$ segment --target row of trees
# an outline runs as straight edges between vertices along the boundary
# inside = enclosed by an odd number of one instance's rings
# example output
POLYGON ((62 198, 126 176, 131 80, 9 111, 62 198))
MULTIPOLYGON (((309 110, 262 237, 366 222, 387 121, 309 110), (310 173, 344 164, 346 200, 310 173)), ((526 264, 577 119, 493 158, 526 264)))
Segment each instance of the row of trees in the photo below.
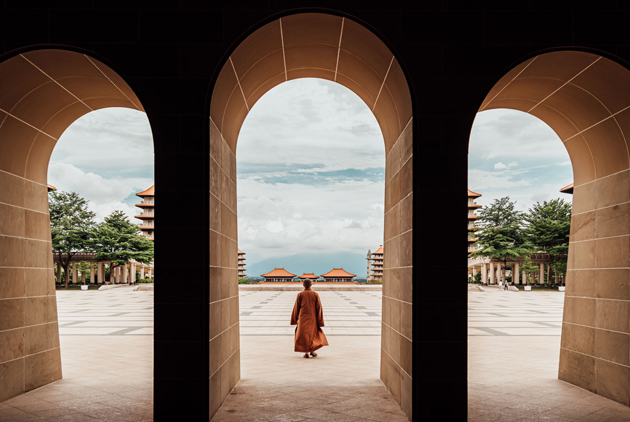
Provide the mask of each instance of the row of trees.
POLYGON ((88 210, 88 201, 74 192, 52 191, 49 195, 49 205, 53 253, 57 255, 60 263, 65 272, 65 288, 69 285, 69 267, 74 255, 81 252, 97 252, 96 259, 100 261, 110 261, 112 270, 117 266, 126 264, 132 259, 138 262, 148 264, 153 261, 154 253, 154 247, 153 242, 143 235, 137 226, 129 221, 125 214, 121 211, 114 211, 100 223, 95 223, 95 213, 88 210))
POLYGON ((502 261, 504 272, 507 262, 516 261, 519 257, 525 259, 524 270, 533 269, 528 256, 533 253, 544 253, 549 254, 551 259, 550 266, 558 274, 566 273, 571 217, 571 204, 561 199, 555 199, 541 203, 537 202, 526 214, 515 209, 515 201, 510 201, 510 197, 503 197, 495 201, 490 205, 479 210, 478 229, 472 236, 477 237, 478 250, 470 254, 471 257, 480 256, 493 258, 502 261))

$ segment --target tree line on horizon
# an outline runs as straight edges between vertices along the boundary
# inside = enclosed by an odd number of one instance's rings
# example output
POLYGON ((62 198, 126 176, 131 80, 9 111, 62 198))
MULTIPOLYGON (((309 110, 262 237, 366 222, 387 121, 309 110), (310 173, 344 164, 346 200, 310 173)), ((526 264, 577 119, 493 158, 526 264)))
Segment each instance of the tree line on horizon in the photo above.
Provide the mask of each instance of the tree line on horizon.
POLYGON ((566 273, 572 208, 571 203, 559 198, 534 204, 527 212, 521 212, 515 209, 515 201, 511 201, 509 196, 493 200, 490 205, 479 210, 479 228, 470 235, 478 238, 476 244, 480 247, 477 251, 470 253, 468 257, 489 257, 503 262, 503 276, 505 280, 505 272, 507 263, 516 261, 519 257, 524 260, 522 269, 527 273, 535 271, 536 267, 531 262, 530 255, 536 253, 550 254, 550 268, 558 275, 562 276, 566 273))
POLYGON ((97 252, 96 261, 110 261, 112 269, 118 266, 126 264, 132 259, 141 263, 148 264, 154 260, 154 243, 142 234, 138 226, 130 222, 124 212, 119 210, 114 211, 104 219, 103 223, 95 223, 95 213, 88 209, 88 201, 75 192, 53 191, 49 194, 49 206, 53 254, 58 256, 60 264, 65 272, 65 288, 69 285, 69 267, 73 256, 78 253, 97 252))

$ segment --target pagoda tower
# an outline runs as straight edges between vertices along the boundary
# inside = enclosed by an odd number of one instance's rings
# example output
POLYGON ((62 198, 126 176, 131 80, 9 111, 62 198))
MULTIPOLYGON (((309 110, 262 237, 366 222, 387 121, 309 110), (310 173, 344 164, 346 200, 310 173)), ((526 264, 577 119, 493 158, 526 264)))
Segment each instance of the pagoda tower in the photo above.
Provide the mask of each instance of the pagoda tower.
POLYGON ((472 237, 472 235, 476 229, 475 221, 478 217, 474 211, 482 206, 475 203, 475 199, 482 196, 482 195, 474 192, 468 189, 468 229, 469 233, 468 242, 468 253, 476 252, 476 248, 472 245, 479 239, 472 237))
POLYGON ((245 253, 238 249, 238 277, 240 278, 247 277, 246 273, 244 272, 246 271, 245 266, 245 253))
POLYGON ((143 221, 139 226, 139 227, 143 234, 147 236, 150 240, 154 240, 154 189, 155 185, 154 185, 144 191, 136 194, 136 196, 142 198, 142 202, 135 205, 143 210, 140 214, 134 217, 143 221))
POLYGON ((371 254, 370 263, 370 268, 368 276, 368 283, 375 283, 373 284, 381 283, 383 278, 384 249, 382 245, 378 248, 375 252, 371 254))

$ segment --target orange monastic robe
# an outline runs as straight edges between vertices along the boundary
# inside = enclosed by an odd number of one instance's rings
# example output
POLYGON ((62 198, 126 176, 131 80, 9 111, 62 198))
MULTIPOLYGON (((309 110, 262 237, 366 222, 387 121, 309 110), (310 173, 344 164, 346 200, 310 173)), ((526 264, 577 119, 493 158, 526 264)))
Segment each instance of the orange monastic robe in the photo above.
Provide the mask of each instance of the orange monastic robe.
POLYGON ((297 325, 295 333, 295 352, 309 353, 328 345, 327 339, 320 327, 324 326, 323 312, 320 299, 318 294, 309 288, 304 288, 306 289, 298 294, 291 317, 291 325, 297 325))

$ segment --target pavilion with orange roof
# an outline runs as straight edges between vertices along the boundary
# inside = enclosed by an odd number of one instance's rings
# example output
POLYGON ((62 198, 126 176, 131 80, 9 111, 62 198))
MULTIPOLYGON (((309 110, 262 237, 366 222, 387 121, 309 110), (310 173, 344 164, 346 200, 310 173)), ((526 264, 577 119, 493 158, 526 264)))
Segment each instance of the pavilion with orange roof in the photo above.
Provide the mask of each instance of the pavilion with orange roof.
POLYGON ((264 282, 292 282, 296 275, 289 272, 283 268, 273 268, 275 269, 266 274, 260 275, 264 278, 264 282))
POLYGON ((316 281, 319 277, 313 273, 303 273, 303 275, 299 276, 298 276, 300 280, 304 280, 309 279, 312 281, 316 281))
POLYGON ((320 275, 324 278, 324 282, 352 282, 352 278, 357 275, 349 273, 342 268, 333 268, 332 270, 325 274, 320 275))

